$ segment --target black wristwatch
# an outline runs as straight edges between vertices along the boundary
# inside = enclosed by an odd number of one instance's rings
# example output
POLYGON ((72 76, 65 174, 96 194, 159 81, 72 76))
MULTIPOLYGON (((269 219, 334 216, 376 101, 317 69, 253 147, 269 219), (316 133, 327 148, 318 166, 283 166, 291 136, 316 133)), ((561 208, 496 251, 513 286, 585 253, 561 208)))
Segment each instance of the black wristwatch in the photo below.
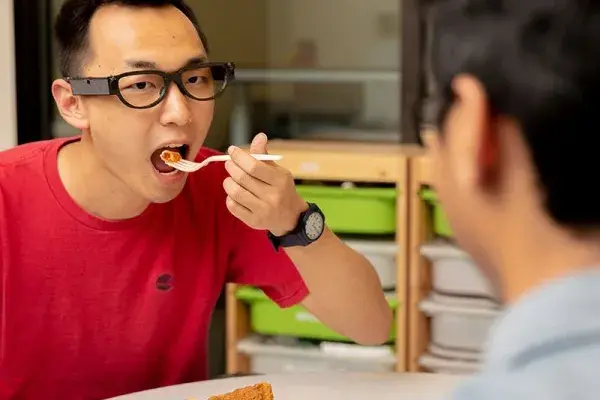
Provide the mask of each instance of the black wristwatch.
POLYGON ((277 252, 282 247, 305 246, 309 245, 319 239, 323 233, 325 228, 325 217, 323 213, 315 203, 308 203, 308 209, 300 214, 296 227, 290 232, 282 236, 275 236, 269 231, 267 235, 277 252))

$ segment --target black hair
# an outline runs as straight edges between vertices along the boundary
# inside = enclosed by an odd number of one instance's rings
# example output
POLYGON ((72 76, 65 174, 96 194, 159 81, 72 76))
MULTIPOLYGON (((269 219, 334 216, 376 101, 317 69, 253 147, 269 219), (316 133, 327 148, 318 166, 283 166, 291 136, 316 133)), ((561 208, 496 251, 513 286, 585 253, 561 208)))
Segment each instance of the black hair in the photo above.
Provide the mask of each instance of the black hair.
POLYGON ((200 27, 197 19, 192 9, 182 0, 66 0, 62 6, 57 16, 54 28, 58 47, 58 56, 60 73, 65 77, 71 76, 78 73, 84 61, 88 45, 88 30, 93 16, 101 7, 114 4, 132 7, 157 7, 173 6, 182 12, 194 25, 207 52, 209 51, 207 39, 200 27))
POLYGON ((433 36, 431 52, 432 68, 442 111, 437 122, 443 122, 444 114, 455 99, 451 86, 452 79, 459 74, 468 74, 479 80, 485 89, 490 108, 495 115, 511 117, 519 123, 536 171, 546 211, 558 223, 573 230, 588 230, 600 228, 600 191, 596 192, 592 175, 597 170, 600 151, 600 3, 595 0, 433 0, 433 36))

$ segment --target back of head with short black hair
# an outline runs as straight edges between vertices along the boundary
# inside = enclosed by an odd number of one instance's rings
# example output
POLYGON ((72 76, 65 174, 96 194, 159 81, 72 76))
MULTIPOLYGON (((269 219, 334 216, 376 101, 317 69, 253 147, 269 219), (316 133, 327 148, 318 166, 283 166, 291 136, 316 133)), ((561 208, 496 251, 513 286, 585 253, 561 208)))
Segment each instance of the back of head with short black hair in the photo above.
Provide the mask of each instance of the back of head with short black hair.
POLYGON ((59 68, 62 75, 66 77, 78 74, 85 59, 85 54, 88 44, 88 32, 91 20, 96 11, 104 6, 114 4, 135 7, 158 7, 173 6, 182 12, 194 25, 207 52, 209 51, 206 37, 202 31, 195 15, 191 8, 182 0, 67 0, 62 6, 58 14, 55 25, 55 31, 58 47, 59 68))
POLYGON ((600 2, 596 0, 436 0, 434 4, 434 34, 431 58, 441 104, 439 122, 443 121, 445 113, 454 98, 451 86, 452 79, 459 74, 465 73, 476 77, 485 88, 492 112, 499 116, 509 116, 519 122, 538 174, 538 182, 544 197, 544 207, 555 221, 572 230, 591 230, 600 228, 600 192, 592 187, 600 158, 600 27, 600 2))

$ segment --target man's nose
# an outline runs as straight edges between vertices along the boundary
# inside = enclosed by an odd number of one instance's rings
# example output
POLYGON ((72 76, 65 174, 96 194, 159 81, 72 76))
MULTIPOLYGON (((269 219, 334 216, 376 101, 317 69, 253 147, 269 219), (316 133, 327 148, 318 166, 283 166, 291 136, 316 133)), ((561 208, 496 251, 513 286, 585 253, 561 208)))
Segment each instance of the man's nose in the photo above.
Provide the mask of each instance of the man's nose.
POLYGON ((165 126, 170 125, 183 126, 187 124, 191 121, 191 114, 188 103, 189 99, 184 95, 176 84, 172 82, 167 89, 167 93, 163 102, 163 111, 161 117, 161 124, 165 126))

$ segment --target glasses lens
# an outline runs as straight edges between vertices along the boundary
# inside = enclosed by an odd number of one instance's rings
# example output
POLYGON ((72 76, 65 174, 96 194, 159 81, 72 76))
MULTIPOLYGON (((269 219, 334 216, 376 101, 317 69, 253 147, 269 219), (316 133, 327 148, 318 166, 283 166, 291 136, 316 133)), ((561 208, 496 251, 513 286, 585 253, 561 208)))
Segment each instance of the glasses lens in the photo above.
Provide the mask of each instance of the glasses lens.
POLYGON ((121 95, 126 102, 135 107, 144 107, 150 105, 160 99, 165 87, 165 80, 161 75, 149 73, 143 73, 141 74, 131 75, 123 77, 119 80, 118 84, 121 95))
POLYGON ((217 66, 202 66, 184 71, 182 75, 182 81, 190 96, 198 100, 207 100, 213 98, 224 90, 227 82, 227 70, 224 64, 217 66))

